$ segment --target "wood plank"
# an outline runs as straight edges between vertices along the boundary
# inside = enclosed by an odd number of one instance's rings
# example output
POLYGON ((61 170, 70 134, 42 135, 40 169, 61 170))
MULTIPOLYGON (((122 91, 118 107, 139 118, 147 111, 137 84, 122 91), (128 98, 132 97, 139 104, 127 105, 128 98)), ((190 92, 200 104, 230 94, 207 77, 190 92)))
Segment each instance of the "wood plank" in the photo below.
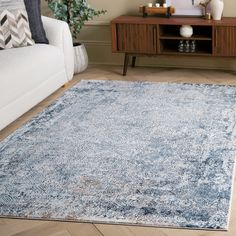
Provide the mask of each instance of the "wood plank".
POLYGON ((111 21, 111 23, 120 24, 126 24, 124 23, 131 24, 154 24, 175 25, 192 25, 209 26, 213 26, 211 25, 218 26, 236 26, 236 17, 223 17, 221 21, 207 20, 204 19, 200 17, 178 17, 174 16, 170 18, 156 17, 145 17, 145 18, 141 16, 119 16, 111 21))
POLYGON ((210 41, 213 39, 209 37, 197 36, 186 38, 184 38, 180 36, 168 36, 164 35, 166 36, 160 36, 160 39, 164 39, 175 40, 197 40, 210 41))
POLYGON ((79 223, 66 223, 66 227, 68 231, 69 231, 72 236, 104 236, 100 232, 95 225, 91 224, 79 223))
POLYGON ((45 223, 45 224, 41 226, 33 227, 27 230, 24 230, 15 234, 11 235, 18 236, 30 236, 35 235, 33 236, 51 235, 49 236, 60 234, 67 236, 71 236, 68 231, 66 231, 63 229, 62 225, 56 222, 48 222, 50 223, 45 223), (65 235, 65 232, 67 233, 66 234, 68 235, 65 235))
POLYGON ((111 33, 112 47, 112 52, 117 52, 117 25, 115 24, 111 24, 111 33))
POLYGON ((61 236, 103 236, 96 227, 95 225, 88 223, 82 223, 64 222, 54 221, 32 220, 10 219, 0 219, 0 235, 7 236, 33 236, 31 235, 38 236, 44 235, 61 236))
POLYGON ((42 228, 45 223, 44 221, 34 221, 20 220, 14 219, 0 218, 0 235, 3 236, 13 235, 17 233, 22 231, 26 231, 32 228, 42 226, 42 228))

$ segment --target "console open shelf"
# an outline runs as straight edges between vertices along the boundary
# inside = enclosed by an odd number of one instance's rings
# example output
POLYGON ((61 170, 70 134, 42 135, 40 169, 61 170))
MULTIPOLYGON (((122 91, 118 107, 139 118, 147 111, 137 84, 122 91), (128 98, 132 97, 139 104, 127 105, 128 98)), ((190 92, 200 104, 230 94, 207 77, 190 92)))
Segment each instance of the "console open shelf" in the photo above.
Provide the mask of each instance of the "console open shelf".
POLYGON ((202 56, 211 56, 212 54, 212 27, 210 26, 202 26, 196 25, 192 26, 193 30, 193 34, 191 37, 185 38, 181 36, 180 35, 180 31, 181 25, 165 25, 161 24, 158 28, 158 35, 157 42, 159 42, 160 50, 158 51, 162 54, 166 54, 181 55, 202 56), (196 50, 193 52, 181 52, 181 54, 178 50, 178 45, 180 41, 184 41, 184 42, 188 41, 190 42, 194 41, 196 45, 196 50))
MULTIPOLYGON (((179 32, 182 25, 159 25, 159 33, 160 37, 181 37, 179 32)), ((210 26, 199 26, 193 25, 193 35, 192 37, 211 39, 212 39, 212 27, 210 26)))
MULTIPOLYGON (((173 40, 167 39, 169 40, 164 39, 162 40, 160 40, 160 54, 176 55, 195 56, 211 56, 212 54, 212 42, 210 41, 194 40, 196 44, 196 48, 195 52, 179 52, 178 49, 178 45, 180 40, 173 40)), ((189 41, 191 42, 192 41, 188 39, 188 41, 189 41)))

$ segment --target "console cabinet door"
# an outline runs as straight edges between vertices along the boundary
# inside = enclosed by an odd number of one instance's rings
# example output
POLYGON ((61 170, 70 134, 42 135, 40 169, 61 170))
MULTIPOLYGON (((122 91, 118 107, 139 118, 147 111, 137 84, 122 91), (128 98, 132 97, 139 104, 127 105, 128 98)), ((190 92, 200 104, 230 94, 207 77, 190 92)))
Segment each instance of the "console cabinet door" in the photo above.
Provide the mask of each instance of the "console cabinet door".
POLYGON ((216 56, 236 56, 236 27, 234 26, 215 26, 214 31, 214 45, 213 49, 215 57, 216 56))
POLYGON ((139 53, 152 54, 156 54, 157 49, 156 35, 157 37, 156 29, 156 25, 136 24, 117 24, 117 51, 119 52, 132 53, 139 53))

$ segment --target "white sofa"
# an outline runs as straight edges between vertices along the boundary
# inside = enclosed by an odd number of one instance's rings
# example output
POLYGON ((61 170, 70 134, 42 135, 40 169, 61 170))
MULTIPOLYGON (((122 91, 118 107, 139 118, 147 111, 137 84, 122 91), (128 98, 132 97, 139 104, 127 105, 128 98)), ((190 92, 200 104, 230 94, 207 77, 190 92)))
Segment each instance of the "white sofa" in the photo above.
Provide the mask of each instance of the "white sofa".
POLYGON ((1 130, 37 104, 55 91, 70 80, 72 79, 74 70, 74 62, 72 38, 67 23, 46 17, 42 17, 44 26, 49 43, 49 45, 43 44, 37 44, 33 46, 4 50, 0 51, 0 130, 1 130))

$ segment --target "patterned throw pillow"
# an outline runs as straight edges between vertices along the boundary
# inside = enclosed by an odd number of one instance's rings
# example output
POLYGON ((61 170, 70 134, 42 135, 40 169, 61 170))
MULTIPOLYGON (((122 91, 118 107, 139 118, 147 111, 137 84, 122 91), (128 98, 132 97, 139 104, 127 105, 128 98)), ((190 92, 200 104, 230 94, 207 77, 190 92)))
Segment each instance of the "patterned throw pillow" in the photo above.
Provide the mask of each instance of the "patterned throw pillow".
POLYGON ((28 16, 25 8, 24 1, 25 0, 0 0, 0 49, 7 49, 16 47, 29 46, 34 44, 34 42, 32 38, 28 20, 28 16))

